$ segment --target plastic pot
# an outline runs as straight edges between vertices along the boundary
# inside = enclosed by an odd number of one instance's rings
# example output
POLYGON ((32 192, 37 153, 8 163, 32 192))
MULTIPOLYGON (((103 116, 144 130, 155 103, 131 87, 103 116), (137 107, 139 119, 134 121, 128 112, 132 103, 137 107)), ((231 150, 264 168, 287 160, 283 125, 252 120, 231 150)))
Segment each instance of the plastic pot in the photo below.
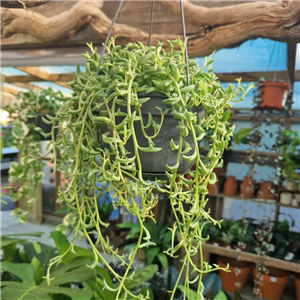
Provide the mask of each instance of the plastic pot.
MULTIPOLYGON (((48 134, 51 132, 53 124, 47 124, 43 121, 42 117, 43 118, 47 119, 47 115, 53 116, 54 118, 55 114, 44 114, 40 113, 42 114, 37 114, 37 117, 35 118, 31 118, 29 122, 35 123, 34 124, 35 126, 40 128, 42 129, 44 133, 48 134)), ((40 141, 44 141, 51 140, 52 138, 51 136, 47 137, 44 136, 40 133, 34 132, 35 135, 38 135, 40 141)), ((57 127, 55 130, 55 136, 57 135, 58 131, 57 127)))
POLYGON ((254 270, 253 268, 254 282, 255 287, 259 288, 261 293, 261 297, 264 298, 271 300, 279 300, 287 282, 289 278, 289 273, 288 271, 269 267, 267 268, 269 272, 268 274, 262 274, 261 283, 261 285, 257 282, 259 278, 258 277, 258 272, 255 268, 254 270))
POLYGON ((287 82, 279 81, 264 81, 259 89, 261 93, 259 95, 262 100, 258 105, 257 108, 266 109, 270 108, 271 109, 277 109, 281 110, 285 108, 284 107, 286 101, 289 88, 289 86, 287 82))
POLYGON ((227 292, 232 293, 233 293, 235 289, 237 292, 241 292, 245 284, 247 278, 250 271, 251 265, 249 262, 241 261, 239 261, 233 258, 224 257, 222 256, 218 256, 217 263, 220 267, 224 268, 229 264, 229 268, 230 272, 228 273, 225 272, 221 270, 219 270, 219 276, 221 277, 222 283, 222 289, 227 292))
MULTIPOLYGON (((154 153, 144 152, 139 152, 142 168, 142 172, 150 175, 151 176, 165 176, 166 164, 172 166, 176 164, 177 156, 177 151, 171 151, 170 141, 173 139, 176 144, 178 142, 180 134, 180 129, 177 128, 178 124, 178 120, 173 117, 171 113, 171 105, 163 103, 163 100, 168 99, 164 94, 154 93, 145 94, 144 92, 137 95, 141 98, 151 97, 152 98, 140 107, 142 116, 143 123, 146 125, 148 122, 148 113, 151 113, 154 121, 159 125, 161 121, 161 112, 155 107, 160 107, 163 112, 168 109, 170 110, 164 115, 163 124, 159 133, 153 140, 155 147, 162 148, 162 150, 154 153)), ((134 127, 139 146, 144 147, 149 147, 148 140, 145 138, 141 128, 140 122, 135 122, 134 127)), ((184 174, 189 172, 192 163, 187 162, 181 155, 179 165, 177 170, 178 174, 184 174)), ((133 140, 130 138, 125 146, 126 150, 133 156, 134 148, 133 140)), ((192 136, 186 136, 183 141, 188 142, 193 149, 195 147, 192 136)), ((149 136, 153 135, 154 131, 152 127, 144 129, 149 136)), ((127 107, 121 106, 116 106, 123 112, 127 113, 127 107)), ((116 123, 119 124, 123 121, 123 117, 116 117, 116 123)), ((190 154, 194 153, 192 149, 189 153, 190 154)))

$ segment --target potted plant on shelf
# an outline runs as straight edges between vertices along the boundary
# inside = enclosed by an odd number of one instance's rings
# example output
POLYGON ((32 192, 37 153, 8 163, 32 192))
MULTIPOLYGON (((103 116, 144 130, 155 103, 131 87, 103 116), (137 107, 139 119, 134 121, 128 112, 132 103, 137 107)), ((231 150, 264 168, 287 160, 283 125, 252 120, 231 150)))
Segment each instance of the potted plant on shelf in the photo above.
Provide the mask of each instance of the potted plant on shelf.
POLYGON ((20 215, 20 220, 24 221, 28 213, 38 198, 37 188, 43 177, 42 169, 44 165, 41 160, 39 141, 48 139, 51 133, 52 125, 52 116, 46 114, 54 114, 59 108, 59 102, 56 98, 63 95, 59 92, 55 92, 50 88, 37 93, 31 91, 25 92, 21 92, 15 96, 20 101, 16 101, 5 108, 9 113, 9 117, 13 120, 12 136, 13 134, 13 146, 19 150, 19 157, 18 162, 12 162, 10 166, 9 175, 9 181, 15 185, 11 192, 14 201, 25 199, 27 211, 24 211, 19 207, 15 209, 15 214, 20 215))
MULTIPOLYGON (((230 86, 226 89, 222 87, 210 69, 211 59, 206 59, 204 67, 199 69, 195 60, 185 61, 186 42, 179 39, 168 42, 169 50, 165 51, 162 44, 158 43, 156 47, 148 47, 139 42, 129 44, 123 48, 116 45, 113 38, 109 42, 98 73, 99 56, 90 44, 90 53, 83 54, 87 59, 85 71, 81 72, 79 68, 73 80, 69 83, 73 90, 73 94, 58 112, 52 123, 57 122, 66 125, 53 143, 55 150, 60 151, 61 159, 68 159, 72 161, 69 171, 71 175, 70 183, 67 189, 59 193, 59 201, 65 202, 79 217, 75 229, 75 236, 82 234, 89 240, 89 227, 95 227, 98 234, 98 242, 106 252, 111 253, 127 266, 123 276, 116 274, 106 261, 106 266, 115 276, 119 284, 116 288, 116 299, 127 297, 140 298, 126 287, 126 281, 138 250, 154 245, 149 231, 145 225, 145 220, 153 218, 152 208, 157 204, 156 191, 167 193, 174 218, 174 224, 171 229, 171 246, 165 253, 174 258, 182 247, 187 254, 183 257, 183 266, 180 275, 185 271, 188 276, 192 271, 197 273, 197 298, 202 297, 201 275, 214 269, 202 260, 202 238, 199 220, 206 219, 218 224, 205 210, 207 185, 216 181, 213 169, 220 164, 223 151, 232 135, 233 129, 228 123, 230 102, 238 97, 244 98, 245 93, 239 83, 237 88, 230 86), (129 213, 136 216, 140 228, 138 239, 127 261, 104 239, 100 227, 109 225, 102 221, 97 213, 95 184, 104 180, 109 182, 114 195, 114 205, 125 209, 129 213), (206 156, 200 156, 198 144, 205 136, 210 142, 210 149, 206 156), (200 259, 200 268, 196 267, 190 258, 196 254, 200 259), (178 231, 181 238, 176 244, 175 236, 178 231), (191 164, 195 164, 195 169, 188 171, 191 164), (190 179, 185 178, 185 172, 189 172, 190 179), (204 113, 202 117, 198 112, 201 108, 204 113), (69 133, 72 140, 66 138, 69 133), (185 72, 188 66, 189 75, 185 72), (90 223, 86 224, 88 218, 90 223)), ((105 260, 94 244, 90 243, 95 256, 95 266, 98 260, 105 260)), ((189 283, 184 282, 183 293, 188 295, 189 283)), ((173 300, 178 284, 178 280, 170 296, 173 300)))
POLYGON ((289 129, 290 130, 285 130, 281 132, 280 137, 277 141, 279 147, 278 151, 280 155, 279 159, 281 160, 281 171, 282 175, 287 181, 287 189, 292 190, 300 186, 300 172, 299 174, 300 166, 300 137, 299 133, 293 130, 289 129))

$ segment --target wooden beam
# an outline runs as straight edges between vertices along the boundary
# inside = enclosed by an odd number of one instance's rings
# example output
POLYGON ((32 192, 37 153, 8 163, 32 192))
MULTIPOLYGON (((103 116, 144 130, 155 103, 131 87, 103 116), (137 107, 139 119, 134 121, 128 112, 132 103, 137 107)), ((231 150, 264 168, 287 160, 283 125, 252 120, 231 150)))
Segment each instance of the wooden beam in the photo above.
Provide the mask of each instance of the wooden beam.
POLYGON ((58 85, 60 85, 64 87, 69 88, 61 79, 65 78, 59 74, 52 74, 46 71, 41 68, 35 67, 19 67, 16 69, 18 69, 31 75, 41 79, 41 81, 50 81, 58 85))
MULTIPOLYGON (((250 39, 261 37, 286 42, 300 40, 300 1, 253 1, 249 3, 235 5, 233 0, 229 6, 206 8, 201 4, 196 6, 196 1, 183 1, 187 31, 189 56, 196 57, 209 55, 215 50, 226 48, 235 47, 250 39)), ((111 24, 113 13, 108 11, 111 6, 115 12, 116 1, 79 1, 75 4, 66 8, 63 3, 69 1, 60 1, 58 5, 65 8, 52 14, 47 11, 47 5, 58 1, 52 1, 35 11, 34 18, 24 10, 2 8, 1 15, 2 46, 22 45, 27 47, 34 44, 35 46, 42 45, 64 45, 64 43, 72 41, 74 46, 87 41, 96 41, 100 44, 106 37, 111 24), (85 34, 87 29, 95 31, 87 37, 85 34)), ((113 28, 111 35, 118 35, 117 44, 124 45, 131 41, 140 41, 146 44, 148 40, 148 30, 151 1, 123 1, 128 3, 124 4, 119 17, 113 28), (135 14, 136 18, 132 18, 135 7, 140 11, 135 14), (122 13, 127 17, 122 20, 122 13), (144 14, 148 12, 147 19, 144 14)), ((180 24, 178 1, 157 1, 159 13, 163 13, 165 17, 155 20, 154 24, 157 29, 153 31, 152 44, 156 44, 158 40, 162 42, 175 39, 182 32, 180 24)))
MULTIPOLYGON (((274 77, 274 72, 238 72, 236 73, 217 73, 218 79, 222 82, 232 82, 237 78, 242 78, 243 81, 246 82, 258 81, 261 78, 269 79, 274 77)), ((276 77, 280 80, 287 80, 287 72, 285 71, 278 71, 276 77)), ((299 81, 300 81, 300 72, 299 70, 295 72, 294 73, 294 80, 299 81)))
MULTIPOLYGON (((273 78, 275 72, 240 72, 238 73, 216 73, 216 75, 221 82, 232 82, 236 80, 234 79, 241 78, 245 82, 257 81, 261 78, 273 78)), ((17 76, 13 75, 11 76, 5 76, 4 79, 5 82, 13 84, 16 82, 21 83, 27 83, 35 81, 45 81, 40 77, 29 75, 19 75, 17 76)), ((66 73, 64 74, 51 74, 49 82, 51 81, 57 84, 63 85, 69 88, 66 83, 72 80, 75 74, 73 73, 66 73)), ((285 71, 278 71, 277 74, 277 78, 281 80, 287 80, 287 75, 285 71)), ((295 72, 295 81, 300 81, 300 69, 295 72)))
POLYGON ((31 90, 38 92, 43 91, 41 90, 45 89, 39 86, 28 83, 20 82, 14 82, 13 85, 16 86, 21 87, 26 89, 31 90))
POLYGON ((19 90, 17 90, 7 86, 3 86, 3 91, 8 93, 17 94, 21 91, 19 90))
POLYGON ((44 81, 40 78, 35 76, 29 75, 13 75, 5 76, 7 75, 2 75, 3 81, 8 83, 21 82, 27 82, 44 81))
POLYGON ((23 1, 9 0, 1 0, 1 7, 10 8, 22 8, 24 9, 32 7, 41 5, 46 3, 50 1, 50 0, 45 1, 43 0, 37 0, 33 1, 27 0, 23 1))
POLYGON ((35 67, 17 67, 17 69, 29 74, 30 75, 40 78, 45 81, 51 81, 51 74, 41 68, 35 67))
POLYGON ((296 59, 297 43, 295 42, 290 42, 288 43, 287 44, 287 66, 290 82, 291 80, 291 82, 292 87, 295 80, 295 73, 296 59))

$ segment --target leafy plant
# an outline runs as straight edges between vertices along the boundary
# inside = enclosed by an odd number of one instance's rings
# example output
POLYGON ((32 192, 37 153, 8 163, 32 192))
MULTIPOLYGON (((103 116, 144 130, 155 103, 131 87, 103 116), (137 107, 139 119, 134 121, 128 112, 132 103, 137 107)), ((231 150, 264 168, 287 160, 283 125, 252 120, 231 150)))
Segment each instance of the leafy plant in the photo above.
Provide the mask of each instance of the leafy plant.
MULTIPOLYGON (((14 213, 20 216, 20 221, 25 221, 28 213, 39 196, 37 192, 37 188, 41 181, 44 175, 41 171, 44 165, 41 160, 39 140, 44 132, 40 127, 37 127, 38 117, 38 113, 53 113, 60 107, 56 97, 62 93, 55 92, 50 88, 37 93, 32 91, 26 92, 21 92, 15 96, 19 101, 14 102, 12 105, 5 108, 9 113, 9 117, 13 119, 13 123, 12 134, 14 138, 13 142, 13 146, 19 150, 19 162, 11 162, 9 173, 9 181, 15 185, 15 189, 10 190, 14 201, 18 201, 26 198, 26 204, 28 207, 28 211, 22 211, 21 208, 16 208, 14 213)), ((47 118, 51 119, 53 117, 49 116, 47 118)))
MULTIPOLYGON (((165 253, 170 247, 172 238, 172 234, 170 230, 168 230, 168 225, 164 226, 157 224, 151 219, 143 225, 151 236, 151 240, 154 244, 147 247, 143 248, 146 257, 145 260, 146 265, 149 265, 155 263, 164 268, 165 270, 168 269, 168 258, 165 253)), ((120 228, 125 229, 130 229, 126 237, 126 240, 132 239, 137 240, 140 234, 141 228, 139 224, 135 224, 130 222, 122 223, 116 225, 120 228)), ((129 251, 136 246, 134 242, 125 246, 123 251, 129 251)), ((144 238, 146 235, 144 232, 144 238)))
POLYGON ((238 145, 241 143, 244 144, 259 144, 260 141, 263 135, 262 134, 259 129, 247 128, 242 128, 234 134, 232 142, 238 145))
MULTIPOLYGON (((221 86, 211 69, 211 59, 206 59, 204 66, 200 70, 194 60, 185 61, 185 54, 186 41, 168 41, 169 51, 165 51, 159 42, 156 47, 148 47, 139 42, 128 44, 125 48, 115 45, 115 39, 110 39, 98 73, 99 56, 90 44, 90 53, 83 54, 87 59, 85 71, 81 72, 79 67, 73 80, 69 83, 73 90, 73 94, 53 119, 53 125, 57 122, 62 129, 61 133, 53 143, 54 149, 60 152, 61 158, 73 161, 68 171, 71 175, 70 183, 67 189, 59 193, 59 201, 66 203, 79 217, 75 227, 75 236, 82 234, 88 238, 88 227, 95 227, 99 236, 99 242, 104 250, 119 258, 127 267, 124 277, 114 274, 120 284, 117 290, 116 299, 126 296, 136 298, 124 285, 136 253, 140 249, 155 245, 147 228, 145 220, 152 217, 152 208, 156 205, 158 200, 155 195, 157 191, 167 194, 175 221, 174 226, 170 229, 172 234, 171 245, 166 254, 174 258, 181 247, 185 249, 186 254, 180 276, 186 271, 187 278, 192 271, 198 274, 197 298, 201 296, 202 287, 201 282, 202 274, 214 270, 202 258, 202 240, 199 221, 203 218, 216 223, 205 209, 208 183, 213 184, 217 178, 212 169, 222 164, 221 158, 234 129, 228 124, 230 101, 240 101, 245 94, 239 80, 237 88, 230 84, 226 90, 221 86), (137 218, 140 229, 139 237, 127 263, 117 250, 112 248, 101 232, 101 226, 108 226, 100 217, 96 210, 97 195, 95 191, 91 192, 97 182, 108 181, 114 194, 114 205, 122 207, 137 218), (169 142, 170 153, 175 154, 176 160, 170 163, 162 162, 166 172, 163 177, 153 176, 154 183, 143 172, 142 156, 150 156, 157 152, 159 158, 163 150, 156 145, 155 138, 160 135, 163 140, 164 135, 161 131, 167 116, 172 116, 176 121, 176 134, 169 142), (157 106, 158 118, 149 113, 145 119, 140 110, 150 99, 150 93, 159 93, 164 95, 163 108, 157 106), (190 171, 190 180, 178 172, 180 161, 195 165, 195 169, 190 171), (200 155, 198 144, 204 137, 208 138, 210 147, 207 155, 200 155), (191 260, 192 255, 200 255, 200 270, 191 260), (146 141, 146 146, 142 145, 137 135, 138 127, 146 141), (175 234, 177 230, 182 238, 175 244, 175 234), (187 80, 187 66, 189 70, 189 84, 187 80), (128 144, 132 144, 132 151, 127 149, 128 144), (135 201, 138 195, 142 202, 135 201), (71 134, 71 140, 65 137, 71 134), (198 113, 203 108, 203 115, 198 113)), ((98 259, 103 260, 102 254, 98 252, 96 246, 90 241, 95 257, 95 267, 98 259)), ((188 293, 188 281, 184 285, 184 291, 188 293)), ((56 157, 54 161, 60 164, 60 160, 56 157)), ((169 298, 174 299, 174 290, 169 298)), ((104 260, 108 269, 109 264, 104 260)))
MULTIPOLYGON (((114 284, 110 275, 105 268, 98 264, 93 270, 87 266, 93 263, 94 254, 91 251, 80 247, 71 246, 65 235, 58 231, 52 231, 51 235, 56 244, 56 248, 37 242, 28 242, 24 236, 35 237, 40 237, 41 233, 10 235, 1 235, 1 248, 4 253, 1 264, 1 299, 5 300, 16 299, 39 299, 44 300, 48 299, 59 300, 75 299, 76 300, 114 300, 116 292, 114 290, 118 284, 114 284), (50 259, 57 260, 57 254, 62 254, 60 262, 52 272, 53 278, 49 286, 45 276, 50 259), (69 247, 73 248, 73 252, 65 252, 69 247)), ((131 272, 125 283, 126 288, 134 293, 138 294, 142 293, 145 296, 150 293, 148 288, 149 284, 144 284, 154 275, 157 270, 157 266, 151 265, 131 272)))
POLYGON ((281 155, 280 160, 281 158, 282 165, 281 170, 282 174, 286 179, 294 181, 294 180, 299 183, 300 158, 300 136, 298 132, 291 130, 285 130, 281 132, 280 138, 281 136, 281 141, 279 145, 279 152, 281 155))
POLYGON ((13 136, 12 131, 12 127, 10 126, 1 126, 1 135, 3 143, 3 147, 9 147, 13 146, 14 137, 13 136))

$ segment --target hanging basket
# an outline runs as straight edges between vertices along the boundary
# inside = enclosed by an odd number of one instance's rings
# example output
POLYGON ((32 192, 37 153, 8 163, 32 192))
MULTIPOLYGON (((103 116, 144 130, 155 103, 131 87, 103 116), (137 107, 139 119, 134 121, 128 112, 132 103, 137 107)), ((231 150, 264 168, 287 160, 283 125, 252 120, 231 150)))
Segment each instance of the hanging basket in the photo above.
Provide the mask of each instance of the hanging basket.
MULTIPOLYGON (((178 120, 172 116, 171 109, 171 105, 162 102, 168 98, 165 95, 160 93, 138 93, 139 98, 146 98, 150 97, 150 99, 140 107, 144 124, 148 124, 149 113, 151 114, 154 121, 158 124, 160 124, 162 116, 160 111, 165 112, 163 122, 159 133, 153 140, 155 147, 162 149, 158 152, 145 152, 139 151, 143 174, 150 179, 156 177, 165 176, 166 165, 172 166, 176 164, 178 154, 176 150, 172 151, 171 148, 171 139, 175 142, 179 141, 180 133, 180 129, 177 128, 178 124, 178 120)), ((138 145, 146 148, 149 146, 148 141, 143 132, 140 122, 135 122, 134 127, 138 145)), ((182 155, 180 156, 179 165, 177 171, 178 174, 185 174, 189 172, 193 162, 190 163, 183 159, 182 155)), ((132 138, 130 138, 125 145, 125 147, 128 152, 128 158, 133 157, 135 150, 132 138)), ((195 147, 192 136, 190 135, 183 139, 188 143, 189 143, 192 149, 190 150, 188 154, 192 154, 195 147)), ((147 135, 151 136, 154 132, 153 126, 149 128, 145 129, 147 135)), ((122 117, 116 117, 116 125, 121 124, 125 118, 122 117)), ((123 106, 117 106, 116 108, 125 113, 127 113, 127 107, 123 106)), ((103 129, 99 131, 101 136, 101 132, 103 129)))
POLYGON ((260 93, 259 97, 262 99, 261 101, 256 108, 257 109, 274 109, 283 110, 288 96, 289 86, 290 85, 286 82, 280 81, 273 81, 269 80, 271 81, 263 81, 261 86, 259 88, 260 93))
MULTIPOLYGON (((43 120, 43 118, 48 119, 47 116, 48 115, 52 116, 53 118, 55 115, 56 114, 52 114, 40 113, 35 116, 37 117, 31 118, 29 119, 32 125, 33 123, 35 127, 38 127, 42 129, 43 131, 43 133, 47 134, 51 133, 52 127, 54 125, 50 124, 46 124, 43 120)), ((31 130, 31 132, 35 137, 35 139, 42 141, 48 141, 52 139, 51 135, 47 137, 46 137, 41 133, 34 130, 31 130)), ((57 127, 55 130, 55 136, 57 135, 58 131, 57 127)))

